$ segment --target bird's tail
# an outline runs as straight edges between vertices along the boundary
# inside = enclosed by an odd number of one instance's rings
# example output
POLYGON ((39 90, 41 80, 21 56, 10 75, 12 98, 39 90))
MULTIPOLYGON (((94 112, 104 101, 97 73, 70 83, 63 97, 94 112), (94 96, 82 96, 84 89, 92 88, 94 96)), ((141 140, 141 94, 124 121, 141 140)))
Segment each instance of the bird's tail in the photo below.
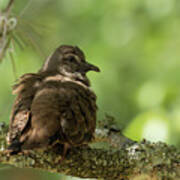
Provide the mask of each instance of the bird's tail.
POLYGON ((7 149, 11 155, 19 153, 21 151, 21 147, 23 143, 16 140, 12 142, 7 148, 7 149))

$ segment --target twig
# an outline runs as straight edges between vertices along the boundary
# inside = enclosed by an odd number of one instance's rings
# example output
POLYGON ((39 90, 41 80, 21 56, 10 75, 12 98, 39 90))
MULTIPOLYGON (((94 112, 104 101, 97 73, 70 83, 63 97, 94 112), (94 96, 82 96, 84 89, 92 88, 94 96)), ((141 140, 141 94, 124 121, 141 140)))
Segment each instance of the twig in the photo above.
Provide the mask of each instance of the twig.
POLYGON ((14 0, 9 0, 9 2, 7 6, 3 11, 7 13, 10 11, 14 2, 14 0))
POLYGON ((11 51, 10 50, 9 55, 11 60, 12 66, 13 71, 14 79, 17 80, 17 74, 15 61, 13 55, 11 51))

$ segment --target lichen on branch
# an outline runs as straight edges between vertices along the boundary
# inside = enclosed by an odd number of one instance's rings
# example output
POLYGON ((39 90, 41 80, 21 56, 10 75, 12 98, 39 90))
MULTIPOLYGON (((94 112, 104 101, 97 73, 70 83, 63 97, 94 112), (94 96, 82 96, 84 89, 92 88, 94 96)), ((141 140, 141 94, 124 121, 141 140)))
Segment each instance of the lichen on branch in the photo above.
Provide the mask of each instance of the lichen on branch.
MULTIPOLYGON (((34 168, 41 169, 46 171, 60 173, 77 177, 86 178, 101 178, 109 180, 128 179, 142 178, 147 179, 170 179, 175 180, 180 178, 180 151, 173 146, 169 146, 164 143, 160 142, 156 143, 152 143, 144 140, 143 142, 131 144, 121 149, 112 148, 107 150, 103 149, 94 149, 86 146, 82 147, 76 148, 71 149, 64 161, 60 162, 61 157, 61 153, 57 153, 57 150, 53 149, 49 149, 44 151, 31 151, 22 152, 16 155, 11 155, 7 154, 5 150, 0 151, 0 163, 12 165, 16 167, 23 168, 34 168)), ((0 142, 1 146, 5 147, 5 135, 6 137, 7 126, 1 124, 0 131, 0 142)))

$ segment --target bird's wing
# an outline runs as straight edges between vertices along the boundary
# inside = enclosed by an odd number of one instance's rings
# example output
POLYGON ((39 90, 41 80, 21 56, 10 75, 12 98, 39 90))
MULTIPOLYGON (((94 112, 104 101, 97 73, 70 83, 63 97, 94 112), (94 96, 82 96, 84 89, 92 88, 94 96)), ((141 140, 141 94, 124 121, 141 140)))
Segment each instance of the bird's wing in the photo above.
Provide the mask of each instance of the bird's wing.
POLYGON ((21 141, 24 141, 26 139, 23 145, 22 148, 26 149, 38 147, 58 142, 62 144, 78 145, 89 142, 92 139, 95 128, 96 120, 96 103, 95 105, 96 98, 93 92, 92 93, 89 89, 75 83, 69 82, 52 81, 44 82, 38 90, 33 100, 31 108, 32 114, 31 124, 32 128, 25 132, 21 137, 21 141))
POLYGON ((92 139, 96 124, 96 97, 95 95, 88 87, 74 83, 70 82, 64 82, 61 88, 65 89, 63 97, 61 94, 60 99, 60 109, 63 110, 61 114, 62 114, 60 118, 60 124, 62 132, 63 137, 69 142, 69 144, 75 145, 87 143, 92 139))
POLYGON ((9 131, 7 139, 8 140, 8 144, 12 144, 14 141, 18 141, 18 139, 21 135, 21 134, 25 129, 26 128, 31 117, 31 106, 34 95, 40 83, 41 79, 41 78, 39 75, 35 74, 26 74, 21 77, 20 78, 18 83, 13 86, 13 94, 17 94, 17 96, 14 103, 11 114, 10 121, 9 131))

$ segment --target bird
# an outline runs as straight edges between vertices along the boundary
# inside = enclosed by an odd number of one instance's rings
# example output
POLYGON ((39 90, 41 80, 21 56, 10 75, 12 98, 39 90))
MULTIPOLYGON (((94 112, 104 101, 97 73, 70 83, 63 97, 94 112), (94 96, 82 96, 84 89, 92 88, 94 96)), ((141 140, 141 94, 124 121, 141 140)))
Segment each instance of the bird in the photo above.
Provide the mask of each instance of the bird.
POLYGON ((63 146, 63 155, 65 156, 69 148, 86 145, 93 140, 96 126, 96 114, 97 112, 96 95, 90 87, 90 82, 86 74, 87 72, 92 71, 101 72, 98 67, 87 62, 84 54, 82 50, 76 46, 66 45, 61 45, 46 59, 40 70, 36 73, 28 73, 21 76, 18 81, 13 87, 13 92, 16 96, 12 109, 10 118, 9 131, 7 137, 8 151, 12 154, 16 154, 24 150, 42 149, 59 144, 63 146))

